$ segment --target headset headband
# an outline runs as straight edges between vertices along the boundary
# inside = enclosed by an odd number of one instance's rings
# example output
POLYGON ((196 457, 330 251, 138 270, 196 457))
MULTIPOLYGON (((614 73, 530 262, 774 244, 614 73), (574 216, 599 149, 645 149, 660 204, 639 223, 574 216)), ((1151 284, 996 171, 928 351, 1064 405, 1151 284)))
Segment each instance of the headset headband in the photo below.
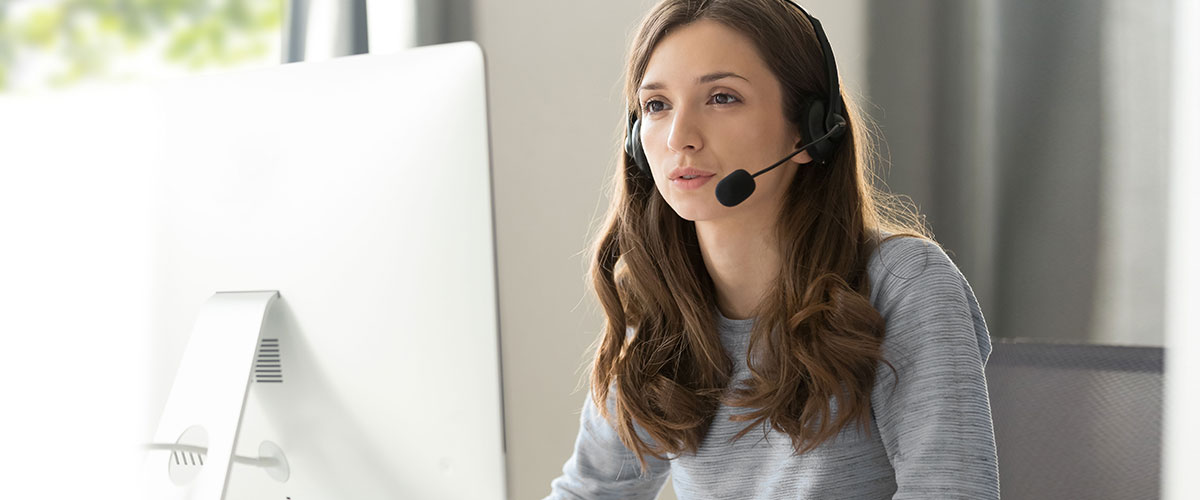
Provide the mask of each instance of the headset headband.
POLYGON ((841 97, 837 68, 830 44, 819 20, 809 14, 804 8, 790 0, 785 1, 799 10, 809 21, 813 28, 819 43, 826 66, 828 81, 829 95, 827 101, 829 106, 828 114, 844 115, 844 106, 841 97))

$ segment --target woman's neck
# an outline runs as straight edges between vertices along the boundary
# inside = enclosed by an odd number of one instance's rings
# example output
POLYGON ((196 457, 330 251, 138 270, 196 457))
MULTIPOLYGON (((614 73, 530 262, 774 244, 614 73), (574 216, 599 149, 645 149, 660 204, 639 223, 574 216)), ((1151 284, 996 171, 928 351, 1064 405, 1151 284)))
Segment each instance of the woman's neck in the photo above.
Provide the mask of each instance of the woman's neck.
POLYGON ((722 219, 715 221, 699 221, 695 223, 698 240, 705 265, 714 282, 717 305, 724 316, 731 319, 748 319, 754 315, 762 300, 774 283, 780 268, 780 258, 775 240, 774 221, 769 218, 763 217, 749 220, 722 219))

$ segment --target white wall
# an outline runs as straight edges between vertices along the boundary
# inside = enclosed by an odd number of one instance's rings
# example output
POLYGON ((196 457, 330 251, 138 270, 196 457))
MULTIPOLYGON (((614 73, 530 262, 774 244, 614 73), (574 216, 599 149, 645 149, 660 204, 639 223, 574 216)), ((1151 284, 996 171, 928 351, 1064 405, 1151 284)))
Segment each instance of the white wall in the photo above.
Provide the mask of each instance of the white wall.
MULTIPOLYGON (((501 321, 510 499, 542 498, 571 452, 578 427, 578 416, 586 388, 585 367, 590 360, 589 346, 604 324, 601 311, 584 277, 589 256, 584 249, 607 204, 605 192, 619 146, 623 113, 620 80, 626 48, 638 21, 655 0, 611 0, 604 3, 554 0, 476 0, 474 11, 476 39, 484 48, 488 66, 500 273, 501 321)), ((811 0, 803 3, 824 24, 848 89, 865 90, 865 0, 811 0)), ((662 498, 675 498, 669 488, 662 498)))
POLYGON ((1171 157, 1168 226, 1166 348, 1165 407, 1163 449, 1163 498, 1170 500, 1192 499, 1200 496, 1200 489, 1193 476, 1200 463, 1200 429, 1194 423, 1200 411, 1200 394, 1195 383, 1200 380, 1200 340, 1196 335, 1195 311, 1200 299, 1196 286, 1200 279, 1200 266, 1194 253, 1200 242, 1194 217, 1200 209, 1200 173, 1197 169, 1200 158, 1195 149, 1195 139, 1200 136, 1200 100, 1195 91, 1200 85, 1200 18, 1200 2, 1193 0, 1177 0, 1175 4, 1172 89, 1174 103, 1171 130, 1171 157))

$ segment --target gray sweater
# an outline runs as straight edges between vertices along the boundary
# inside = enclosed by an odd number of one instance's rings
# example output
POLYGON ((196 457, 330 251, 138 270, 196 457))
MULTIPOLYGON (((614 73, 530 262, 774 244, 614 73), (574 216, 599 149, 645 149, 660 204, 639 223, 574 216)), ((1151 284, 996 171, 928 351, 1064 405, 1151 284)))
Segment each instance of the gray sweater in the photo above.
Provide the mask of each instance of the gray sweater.
MULTIPOLYGON (((887 366, 880 364, 871 398, 871 431, 868 437, 850 424, 837 437, 802 455, 794 455, 788 435, 758 428, 730 444, 729 440, 748 423, 728 421, 728 417, 747 410, 721 405, 697 453, 670 456, 668 461, 647 457, 650 473, 642 476, 636 459, 620 440, 611 425, 600 416, 589 394, 583 407, 574 453, 564 465, 562 475, 552 481, 550 499, 654 499, 670 474, 679 499, 933 499, 948 498, 982 500, 999 498, 997 458, 984 369, 991 346, 985 321, 969 284, 944 251, 926 240, 904 237, 887 241, 870 259, 871 302, 887 322, 882 354, 897 369, 898 383, 887 366)), ((731 320, 716 312, 718 331, 735 368, 734 382, 748 376, 745 359, 753 319, 731 320)))

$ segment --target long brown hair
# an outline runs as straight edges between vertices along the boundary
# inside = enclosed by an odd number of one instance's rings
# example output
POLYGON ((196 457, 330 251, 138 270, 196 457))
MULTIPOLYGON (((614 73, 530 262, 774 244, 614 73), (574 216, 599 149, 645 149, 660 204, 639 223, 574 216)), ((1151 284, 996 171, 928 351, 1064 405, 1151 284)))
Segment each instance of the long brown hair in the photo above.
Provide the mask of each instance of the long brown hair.
MULTIPOLYGON (((720 403, 754 410, 731 419, 750 422, 733 440, 762 424, 789 435, 796 454, 811 450, 853 422, 869 433, 870 394, 881 355, 884 321, 871 304, 866 266, 883 233, 933 239, 917 212, 898 198, 874 187, 872 136, 853 102, 843 94, 848 130, 827 167, 798 169, 785 195, 776 230, 783 264, 768 299, 757 307, 747 360, 751 376, 737 387, 728 387, 733 368, 716 332, 714 286, 701 257, 694 224, 678 216, 625 152, 620 152, 607 219, 595 241, 589 276, 606 316, 606 325, 597 343, 591 378, 592 398, 645 469, 645 455, 659 457, 697 450, 720 403), (613 412, 606 411, 610 386, 615 390, 613 412), (648 441, 634 431, 643 428, 648 441)), ((796 126, 805 99, 829 95, 822 55, 811 24, 784 0, 662 0, 643 19, 630 47, 625 76, 626 110, 638 109, 636 93, 655 45, 670 31, 703 18, 716 21, 750 38, 784 89, 784 114, 796 126)))

